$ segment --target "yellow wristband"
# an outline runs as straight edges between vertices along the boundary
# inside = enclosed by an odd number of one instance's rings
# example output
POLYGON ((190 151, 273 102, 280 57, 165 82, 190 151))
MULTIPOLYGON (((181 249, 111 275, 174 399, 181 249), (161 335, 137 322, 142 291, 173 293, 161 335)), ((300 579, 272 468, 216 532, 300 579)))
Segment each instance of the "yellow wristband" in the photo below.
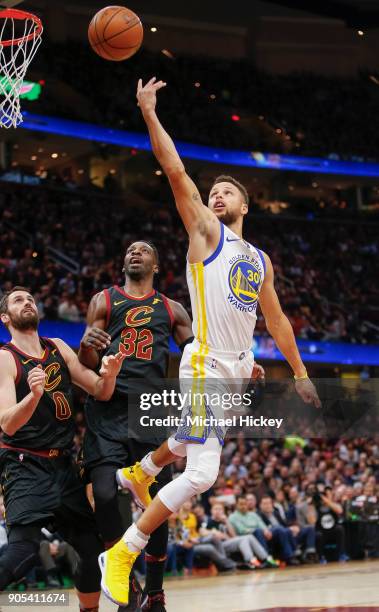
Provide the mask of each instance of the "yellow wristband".
POLYGON ((309 378, 307 373, 304 374, 304 375, 297 377, 299 376, 294 375, 294 377, 295 381, 304 380, 305 380, 309 378))

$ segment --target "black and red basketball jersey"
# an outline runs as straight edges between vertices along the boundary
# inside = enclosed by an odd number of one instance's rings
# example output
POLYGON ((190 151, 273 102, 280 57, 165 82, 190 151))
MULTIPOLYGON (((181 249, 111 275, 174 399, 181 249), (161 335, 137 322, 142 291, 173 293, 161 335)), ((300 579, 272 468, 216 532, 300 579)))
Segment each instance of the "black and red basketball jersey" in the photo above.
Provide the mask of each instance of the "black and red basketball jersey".
POLYGON ((104 290, 107 306, 107 314, 106 331, 110 334, 112 339, 110 345, 104 354, 116 354, 119 350, 126 355, 121 371, 117 378, 116 389, 122 393, 126 393, 128 388, 127 378, 135 378, 160 379, 166 377, 169 357, 169 341, 173 320, 173 315, 166 297, 154 290, 140 298, 131 296, 119 287, 115 286, 104 290))
POLYGON ((27 449, 62 449, 71 448, 75 431, 75 426, 72 411, 73 406, 71 378, 67 365, 58 348, 52 340, 47 338, 39 338, 44 352, 41 358, 33 357, 24 353, 10 342, 4 345, 0 350, 6 350, 12 353, 17 367, 17 377, 15 382, 17 403, 30 393, 30 388, 27 379, 30 370, 41 364, 46 376, 45 390, 33 414, 27 423, 12 436, 3 433, 3 442, 9 445, 27 449))

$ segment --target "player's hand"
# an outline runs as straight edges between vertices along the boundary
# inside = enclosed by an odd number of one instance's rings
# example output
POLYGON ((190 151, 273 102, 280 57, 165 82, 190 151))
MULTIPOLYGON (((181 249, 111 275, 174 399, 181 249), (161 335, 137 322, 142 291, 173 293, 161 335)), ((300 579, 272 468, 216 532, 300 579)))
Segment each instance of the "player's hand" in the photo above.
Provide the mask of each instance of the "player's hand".
POLYGON ((120 352, 115 355, 104 356, 102 359, 101 366, 99 374, 102 378, 115 378, 119 374, 121 367, 126 355, 120 352))
POLYGON ((45 378, 45 373, 40 364, 38 366, 29 371, 27 381, 31 392, 34 398, 39 400, 42 396, 44 392, 45 378))
POLYGON ((309 378, 298 380, 295 381, 295 388, 297 392, 304 402, 309 404, 313 404, 317 408, 321 408, 321 402, 317 393, 315 386, 309 378))
POLYGON ((254 364, 251 377, 253 381, 254 380, 264 380, 265 378, 265 371, 263 367, 255 362, 254 363, 254 364))
POLYGON ((155 111, 157 98, 156 97, 156 92, 160 89, 166 86, 166 83, 162 81, 156 81, 156 76, 149 80, 143 87, 142 79, 138 79, 137 94, 138 106, 140 107, 143 114, 145 115, 155 111))
POLYGON ((111 342, 111 337, 108 333, 101 329, 96 327, 91 327, 86 333, 81 341, 81 346, 85 349, 93 348, 97 351, 101 351, 107 349, 111 342))

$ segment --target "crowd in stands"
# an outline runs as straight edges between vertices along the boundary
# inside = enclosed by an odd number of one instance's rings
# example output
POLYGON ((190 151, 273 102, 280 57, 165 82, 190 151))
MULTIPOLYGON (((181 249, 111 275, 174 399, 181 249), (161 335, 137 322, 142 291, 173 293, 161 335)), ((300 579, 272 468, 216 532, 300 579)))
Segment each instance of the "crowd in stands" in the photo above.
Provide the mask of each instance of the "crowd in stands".
MULTIPOLYGON (((213 488, 201 497, 185 503, 178 512, 170 517, 169 526, 170 531, 167 568, 174 575, 181 569, 186 575, 210 566, 220 572, 242 569, 251 570, 282 567, 313 563, 326 564, 330 561, 346 562, 350 559, 379 558, 379 439, 323 440, 288 439, 276 440, 245 440, 242 436, 236 439, 229 439, 224 448, 219 476, 213 488)), ((175 478, 184 468, 184 459, 175 464, 175 478)), ((138 516, 140 510, 135 509, 134 518, 138 516)))
MULTIPOLYGON (((187 237, 170 198, 146 207, 133 208, 133 201, 125 203, 117 198, 72 190, 54 190, 8 186, 4 183, 0 198, 0 270, 2 291, 16 284, 29 287, 35 295, 41 318, 84 321, 89 301, 93 294, 112 284, 123 284, 122 268, 126 247, 131 241, 142 238, 153 241, 161 255, 158 288, 169 297, 180 301, 189 309, 189 300, 185 277, 185 264, 187 237), (61 265, 61 254, 72 261, 69 271, 61 265)), ((297 337, 313 340, 339 340, 358 343, 378 343, 379 303, 376 268, 379 247, 376 224, 356 222, 337 225, 333 222, 315 222, 311 219, 297 220, 257 214, 254 205, 245 223, 245 237, 270 255, 276 274, 276 285, 284 311, 289 316, 297 337)), ((259 314, 256 333, 266 334, 264 322, 259 314)))
POLYGON ((213 146, 275 152, 292 150, 296 153, 325 156, 377 158, 377 144, 375 139, 379 90, 366 73, 351 80, 304 73, 277 75, 260 72, 251 60, 228 61, 205 57, 171 57, 143 49, 129 62, 106 62, 95 55, 86 43, 75 42, 54 44, 45 39, 33 63, 33 71, 41 75, 50 75, 40 102, 26 103, 25 108, 35 111, 91 121, 128 130, 146 131, 135 101, 136 81, 141 76, 145 81, 155 75, 168 83, 168 89, 160 94, 159 110, 163 121, 176 138, 213 146), (76 96, 70 103, 67 85, 71 87, 76 96), (232 115, 238 115, 242 121, 232 121, 232 115), (60 80, 67 88, 56 86, 60 80))

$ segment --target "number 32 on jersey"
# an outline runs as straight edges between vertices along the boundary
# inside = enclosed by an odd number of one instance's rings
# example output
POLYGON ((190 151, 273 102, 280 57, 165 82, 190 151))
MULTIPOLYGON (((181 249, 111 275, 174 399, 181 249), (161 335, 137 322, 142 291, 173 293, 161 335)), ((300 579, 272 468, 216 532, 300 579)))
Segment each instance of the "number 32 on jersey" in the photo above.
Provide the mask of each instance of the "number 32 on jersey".
POLYGON ((125 318, 125 323, 128 327, 122 331, 121 336, 122 341, 119 346, 119 351, 127 357, 135 356, 135 358, 150 361, 152 357, 152 347, 154 339, 151 330, 147 328, 139 329, 135 329, 147 325, 151 320, 151 315, 155 310, 149 306, 139 306, 129 310, 125 318))

